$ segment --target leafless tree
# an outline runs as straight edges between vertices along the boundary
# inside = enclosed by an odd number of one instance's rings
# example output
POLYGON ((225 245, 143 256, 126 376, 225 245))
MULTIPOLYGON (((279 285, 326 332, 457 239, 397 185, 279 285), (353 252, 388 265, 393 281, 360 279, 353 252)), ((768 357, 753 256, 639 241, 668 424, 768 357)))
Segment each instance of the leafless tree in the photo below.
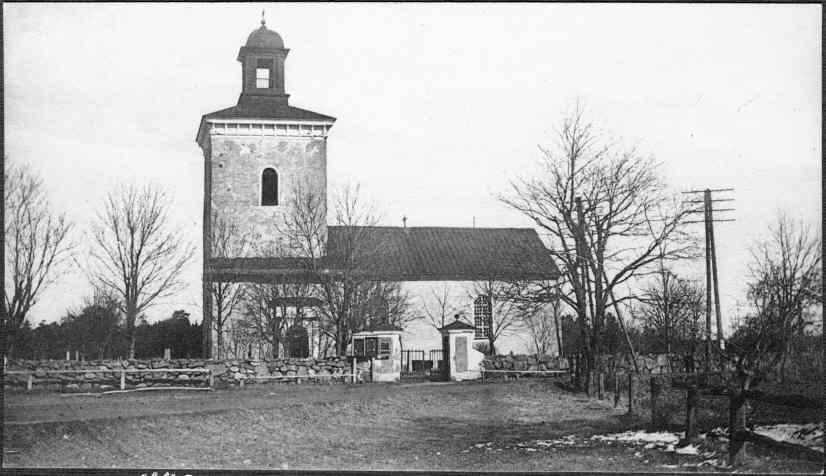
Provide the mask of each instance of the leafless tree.
POLYGON ((247 283, 244 300, 245 306, 244 325, 255 338, 256 342, 269 344, 272 353, 271 358, 278 358, 284 345, 286 331, 294 325, 303 323, 304 309, 300 304, 300 300, 296 297, 309 295, 308 285, 304 283, 247 283))
POLYGON ((372 204, 363 200, 358 186, 345 186, 337 193, 333 208, 333 223, 339 228, 333 245, 328 242, 326 224, 326 202, 319 191, 306 184, 296 184, 293 188, 295 192, 288 200, 289 215, 282 226, 282 233, 293 252, 305 258, 308 274, 315 285, 312 290, 321 299, 322 331, 334 339, 337 355, 343 355, 353 333, 380 320, 402 325, 412 318, 407 311, 409 306, 407 296, 398 284, 388 283, 376 278, 370 268, 387 244, 370 228, 377 225, 379 219, 372 204))
POLYGON ((750 279, 746 292, 751 302, 751 310, 726 346, 728 356, 732 359, 746 387, 755 385, 780 364, 788 356, 792 340, 803 333, 813 322, 807 319, 815 306, 822 305, 823 299, 821 235, 801 222, 796 222, 781 212, 767 237, 757 242, 751 247, 750 279))
POLYGON ((73 246, 69 239, 69 233, 73 226, 62 213, 54 212, 48 200, 42 179, 26 165, 12 162, 4 174, 4 220, 6 288, 3 303, 3 332, 6 338, 7 347, 2 351, 10 353, 15 334, 24 323, 29 312, 40 296, 65 270, 73 246))
MULTIPOLYGON (((246 256, 256 238, 251 231, 243 231, 235 219, 229 217, 221 218, 214 211, 209 240, 211 255, 215 258, 230 258, 246 256)), ((222 358, 224 354, 224 334, 226 324, 238 307, 242 300, 244 288, 242 283, 227 281, 213 281, 210 290, 213 301, 213 309, 214 315, 211 321, 217 337, 216 347, 218 358, 222 358)))
POLYGON ((93 285, 117 296, 125 319, 127 336, 129 340, 129 358, 134 358, 135 342, 135 323, 137 316, 158 300, 172 295, 184 287, 184 282, 180 280, 181 271, 193 256, 193 247, 182 239, 180 231, 171 228, 168 217, 170 202, 163 190, 153 186, 139 187, 133 184, 109 193, 93 227, 91 239, 92 245, 87 268, 87 273, 93 285))
MULTIPOLYGON (((693 248, 693 242, 677 240, 685 237, 680 226, 688 212, 675 197, 667 193, 663 180, 657 173, 658 163, 652 159, 641 157, 634 149, 624 150, 603 138, 584 117, 578 106, 576 112, 564 120, 558 135, 558 147, 554 150, 542 148, 544 174, 534 177, 521 179, 512 183, 510 195, 500 196, 501 201, 528 217, 547 234, 562 271, 564 286, 560 298, 575 311, 584 339, 587 367, 592 368, 599 363, 603 348, 602 341, 606 312, 613 303, 633 298, 629 296, 613 299, 618 286, 651 272, 651 264, 662 258, 668 260, 687 256, 693 248), (663 257, 660 244, 667 241, 673 242, 663 257)), ((545 288, 537 292, 537 299, 554 294, 545 288)))
POLYGON ((429 291, 431 301, 429 305, 426 299, 422 299, 422 308, 429 324, 437 330, 449 323, 451 318, 458 315, 460 320, 467 322, 466 316, 462 313, 460 313, 461 307, 456 305, 452 294, 453 290, 449 284, 445 283, 437 290, 432 287, 429 291))
POLYGON ((635 317, 639 318, 643 331, 647 331, 662 342, 666 353, 671 355, 675 343, 679 343, 684 354, 690 358, 693 366, 693 358, 705 333, 702 327, 702 318, 704 314, 704 290, 701 285, 691 280, 681 279, 665 267, 656 274, 656 281, 643 290, 635 317))
POLYGON ((747 295, 751 303, 751 310, 740 322, 734 333, 726 342, 725 350, 720 356, 736 369, 730 397, 729 462, 734 465, 743 459, 745 452, 745 440, 742 435, 746 422, 746 394, 769 376, 787 356, 794 337, 801 335, 810 324, 807 311, 823 303, 821 232, 814 233, 811 228, 780 213, 768 236, 756 242, 751 248, 750 280, 747 285, 747 295))
POLYGON ((476 300, 480 298, 488 300, 490 305, 489 328, 487 333, 488 351, 492 354, 496 354, 496 341, 501 337, 520 327, 523 322, 525 315, 535 312, 540 304, 523 302, 521 306, 514 301, 509 293, 510 283, 492 280, 476 281, 471 287, 469 297, 474 303, 474 307, 476 307, 476 300))

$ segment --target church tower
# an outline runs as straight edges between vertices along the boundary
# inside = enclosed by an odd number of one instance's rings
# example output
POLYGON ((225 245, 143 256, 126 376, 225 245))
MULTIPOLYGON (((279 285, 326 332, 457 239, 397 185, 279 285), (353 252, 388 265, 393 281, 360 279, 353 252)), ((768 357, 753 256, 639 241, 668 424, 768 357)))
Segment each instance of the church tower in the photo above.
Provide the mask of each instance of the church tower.
POLYGON ((212 301, 208 297, 210 283, 206 273, 212 258, 234 258, 218 255, 209 248, 216 223, 232 223, 242 230, 253 229, 258 236, 255 245, 266 245, 250 252, 257 257, 272 257, 274 247, 284 243, 284 236, 279 236, 278 225, 290 213, 289 204, 298 186, 304 194, 310 192, 320 197, 322 205, 326 208, 327 180, 327 135, 335 120, 329 116, 291 106, 285 83, 285 62, 289 51, 278 33, 267 28, 262 18, 261 26, 251 33, 239 51, 237 59, 241 66, 241 92, 236 105, 204 115, 201 120, 196 139, 204 154, 204 213, 203 217, 204 261, 204 306, 205 324, 211 314, 212 301))
POLYGON ((209 224, 214 219, 233 221, 243 228, 254 227, 262 242, 279 241, 275 224, 289 213, 289 202, 297 187, 316 193, 326 200, 326 180, 327 166, 326 147, 327 135, 335 118, 291 106, 285 86, 285 61, 289 52, 278 33, 267 28, 263 19, 260 28, 253 31, 239 51, 237 58, 241 65, 242 89, 236 105, 203 116, 197 136, 197 142, 204 154, 204 215, 205 237, 210 233, 209 224))

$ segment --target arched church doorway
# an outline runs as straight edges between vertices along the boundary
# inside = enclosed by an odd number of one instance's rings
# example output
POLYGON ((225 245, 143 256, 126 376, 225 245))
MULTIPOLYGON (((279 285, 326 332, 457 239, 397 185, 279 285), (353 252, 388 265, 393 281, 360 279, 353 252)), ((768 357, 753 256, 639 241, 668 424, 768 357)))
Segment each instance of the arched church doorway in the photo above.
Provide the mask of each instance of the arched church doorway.
POLYGON ((307 330, 303 326, 296 324, 289 328, 286 333, 286 339, 288 352, 290 358, 305 358, 309 357, 309 336, 307 330))

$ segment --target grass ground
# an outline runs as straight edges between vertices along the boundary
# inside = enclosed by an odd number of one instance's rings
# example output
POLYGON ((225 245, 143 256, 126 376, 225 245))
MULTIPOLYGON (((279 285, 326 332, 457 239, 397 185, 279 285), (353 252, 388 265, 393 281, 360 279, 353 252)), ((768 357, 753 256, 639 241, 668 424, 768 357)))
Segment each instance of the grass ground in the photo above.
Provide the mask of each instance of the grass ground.
MULTIPOLYGON (((402 385, 268 385, 208 392, 174 393, 138 393, 103 396, 15 395, 6 396, 4 443, 4 465, 8 467, 60 467, 350 469, 576 471, 686 471, 684 464, 699 462, 700 457, 679 455, 628 443, 596 441, 589 436, 645 427, 646 418, 624 416, 621 408, 560 389, 551 382, 522 380, 518 382, 442 384, 427 383, 402 385), (570 442, 552 445, 549 441, 566 437, 570 442)), ((739 471, 819 471, 822 465, 760 448, 739 471)), ((725 451, 710 444, 704 451, 725 451)), ((692 470, 721 470, 709 465, 692 470)))

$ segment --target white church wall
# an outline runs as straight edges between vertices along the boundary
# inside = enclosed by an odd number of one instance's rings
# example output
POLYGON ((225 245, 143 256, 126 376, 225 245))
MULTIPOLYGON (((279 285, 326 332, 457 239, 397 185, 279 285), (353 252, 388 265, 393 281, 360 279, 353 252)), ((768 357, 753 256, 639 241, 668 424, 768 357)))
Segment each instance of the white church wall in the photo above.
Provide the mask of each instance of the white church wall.
MULTIPOLYGON (((446 309, 445 324, 453 322, 455 313, 461 313, 465 321, 474 324, 473 293, 474 281, 413 281, 402 283, 403 289, 410 295, 411 313, 418 318, 407 325, 402 336, 402 344, 404 349, 430 350, 441 349, 441 335, 432 324, 427 311, 437 317, 442 313, 439 300, 443 295, 446 285, 448 290, 448 297, 446 309)), ((500 354, 532 354, 536 352, 530 330, 524 326, 515 324, 496 340, 496 351, 500 354)), ((555 345, 552 354, 558 353, 555 345)), ((484 340, 476 342, 488 342, 484 340)))

